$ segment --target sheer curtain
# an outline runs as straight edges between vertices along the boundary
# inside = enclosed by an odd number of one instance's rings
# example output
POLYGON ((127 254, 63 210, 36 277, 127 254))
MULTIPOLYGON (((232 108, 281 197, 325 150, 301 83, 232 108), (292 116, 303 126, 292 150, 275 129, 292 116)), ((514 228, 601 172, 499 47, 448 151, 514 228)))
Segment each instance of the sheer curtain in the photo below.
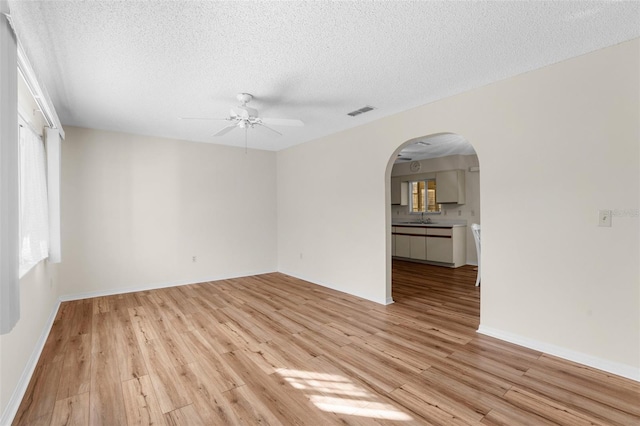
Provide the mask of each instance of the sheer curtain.
POLYGON ((44 143, 39 135, 25 125, 21 125, 19 133, 20 173, 20 249, 19 272, 20 278, 39 262, 48 256, 49 244, 49 237, 46 168, 46 159, 44 143))
POLYGON ((60 263, 62 254, 61 249, 60 213, 60 189, 61 167, 61 137, 59 129, 46 127, 45 130, 45 142, 47 162, 47 183, 49 214, 49 248, 48 263, 60 263))

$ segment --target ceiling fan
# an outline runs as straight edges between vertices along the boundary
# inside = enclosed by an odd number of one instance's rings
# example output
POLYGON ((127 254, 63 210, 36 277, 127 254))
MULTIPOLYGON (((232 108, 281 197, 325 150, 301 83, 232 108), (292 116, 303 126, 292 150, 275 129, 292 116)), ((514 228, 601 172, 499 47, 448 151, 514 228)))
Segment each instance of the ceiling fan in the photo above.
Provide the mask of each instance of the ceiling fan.
POLYGON ((257 110, 246 105, 254 98, 251 94, 245 93, 239 93, 236 97, 241 104, 235 110, 231 108, 229 117, 225 118, 195 117, 180 117, 180 119, 207 120, 222 120, 230 122, 226 126, 213 135, 217 137, 224 135, 236 128, 245 129, 245 138, 246 136, 246 129, 253 128, 260 130, 267 130, 281 137, 282 133, 266 125, 285 126, 304 126, 304 123, 300 120, 295 119, 267 118, 260 117, 257 110))

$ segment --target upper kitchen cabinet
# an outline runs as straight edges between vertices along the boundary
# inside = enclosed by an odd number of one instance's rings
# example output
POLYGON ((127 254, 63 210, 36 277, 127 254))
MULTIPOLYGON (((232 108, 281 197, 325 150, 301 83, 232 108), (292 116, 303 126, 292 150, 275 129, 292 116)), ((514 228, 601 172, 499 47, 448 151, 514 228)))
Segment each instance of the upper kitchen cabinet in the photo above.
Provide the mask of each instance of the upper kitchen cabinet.
POLYGON ((397 177, 391 177, 391 204, 404 206, 408 205, 408 183, 405 181, 401 181, 401 178, 397 177))
POLYGON ((451 203, 458 204, 465 204, 465 170, 449 170, 436 173, 436 203, 441 204, 451 203))

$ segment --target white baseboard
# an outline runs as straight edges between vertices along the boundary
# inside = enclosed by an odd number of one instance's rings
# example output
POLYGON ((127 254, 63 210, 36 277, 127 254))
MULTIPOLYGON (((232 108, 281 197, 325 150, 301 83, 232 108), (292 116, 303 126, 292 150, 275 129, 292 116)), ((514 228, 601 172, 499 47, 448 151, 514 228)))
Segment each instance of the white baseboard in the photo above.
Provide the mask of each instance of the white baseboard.
POLYGON ((0 418, 0 425, 5 426, 10 425, 13 421, 26 391, 34 371, 50 332, 60 306, 59 299, 55 304, 45 325, 25 366, 20 378, 6 407, 0 418))
POLYGON ((393 303, 393 300, 388 298, 380 299, 372 299, 363 295, 359 294, 352 294, 323 282, 300 276, 294 273, 287 272, 286 270, 279 270, 278 272, 300 280, 304 281, 327 288, 343 293, 353 296, 361 298, 378 304, 385 305, 393 303))
POLYGON ((394 301, 392 297, 387 297, 386 300, 385 305, 389 305, 394 303, 394 301))
POLYGON ((528 338, 512 333, 487 327, 480 325, 477 331, 482 334, 552 355, 571 361, 591 367, 636 381, 640 382, 640 368, 614 362, 583 353, 575 351, 562 347, 528 338))
POLYGON ((252 271, 235 275, 230 275, 207 277, 196 279, 195 280, 154 283, 130 287, 115 288, 113 289, 63 295, 58 298, 62 302, 66 301, 79 300, 91 298, 116 295, 164 288, 195 284, 206 282, 231 279, 264 274, 278 272, 274 270, 270 270, 266 271, 252 271))

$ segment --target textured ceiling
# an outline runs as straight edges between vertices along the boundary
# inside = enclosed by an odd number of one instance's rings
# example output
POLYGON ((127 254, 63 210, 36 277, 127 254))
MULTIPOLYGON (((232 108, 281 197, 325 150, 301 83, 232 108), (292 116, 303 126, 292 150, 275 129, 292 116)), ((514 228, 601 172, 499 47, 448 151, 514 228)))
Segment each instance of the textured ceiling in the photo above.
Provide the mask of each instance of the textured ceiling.
POLYGON ((395 162, 396 164, 410 161, 414 161, 432 158, 437 158, 452 155, 473 155, 477 154, 470 142, 460 135, 449 133, 428 136, 417 140, 403 148, 400 152, 395 162))
POLYGON ((224 126, 225 122, 178 120, 180 116, 227 117, 230 108, 238 104, 234 95, 245 91, 256 96, 252 104, 265 117, 302 119, 306 127, 277 127, 285 136, 276 137, 250 130, 249 147, 277 150, 301 143, 524 72, 640 36, 640 2, 554 1, 474 2, 315 2, 83 1, 10 1, 11 12, 19 37, 35 69, 48 90, 63 124, 206 142, 244 146, 244 133, 237 129, 218 139, 211 136, 224 126), (374 111, 351 118, 345 114, 366 105, 377 107, 374 111))

